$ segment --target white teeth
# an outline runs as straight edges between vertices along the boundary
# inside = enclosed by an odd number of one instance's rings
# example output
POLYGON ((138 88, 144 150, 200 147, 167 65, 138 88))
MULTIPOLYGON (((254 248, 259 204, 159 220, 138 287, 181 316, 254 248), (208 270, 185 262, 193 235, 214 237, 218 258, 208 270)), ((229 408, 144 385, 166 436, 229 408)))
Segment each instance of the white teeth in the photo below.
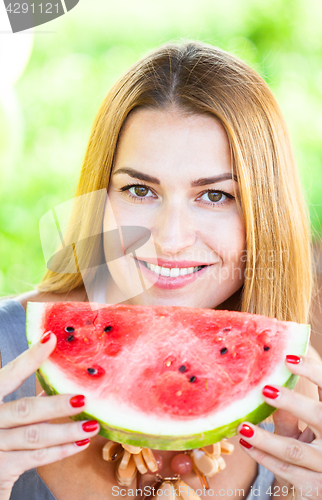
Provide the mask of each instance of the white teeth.
POLYGON ((169 277, 176 277, 191 274, 200 270, 200 266, 191 267, 187 268, 169 268, 163 267, 145 262, 146 266, 153 272, 159 275, 169 277))

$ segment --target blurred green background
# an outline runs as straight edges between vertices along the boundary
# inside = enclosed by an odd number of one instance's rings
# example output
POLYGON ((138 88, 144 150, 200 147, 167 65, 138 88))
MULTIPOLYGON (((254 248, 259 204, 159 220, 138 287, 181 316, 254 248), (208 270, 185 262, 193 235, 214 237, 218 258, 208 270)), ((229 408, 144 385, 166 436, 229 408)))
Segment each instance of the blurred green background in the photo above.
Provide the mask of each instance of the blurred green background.
POLYGON ((265 78, 279 102, 289 127, 304 189, 310 210, 313 236, 317 242, 321 235, 322 207, 322 68, 322 3, 318 0, 165 0, 158 2, 147 0, 121 0, 114 2, 107 0, 80 0, 79 4, 66 15, 36 29, 34 34, 0 35, 0 71, 7 62, 27 65, 20 76, 13 74, 11 83, 3 80, 4 72, 0 77, 0 295, 18 294, 30 289, 40 280, 46 268, 39 237, 39 220, 47 211, 73 197, 92 122, 108 89, 127 67, 149 50, 166 41, 190 38, 201 40, 231 51, 251 65, 265 78))

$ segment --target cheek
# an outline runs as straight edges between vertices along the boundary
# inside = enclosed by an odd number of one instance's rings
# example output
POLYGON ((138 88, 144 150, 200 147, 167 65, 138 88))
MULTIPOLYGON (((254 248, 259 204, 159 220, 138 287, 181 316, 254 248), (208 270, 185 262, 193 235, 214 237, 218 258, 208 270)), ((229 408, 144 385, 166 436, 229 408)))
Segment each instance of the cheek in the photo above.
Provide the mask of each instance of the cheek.
POLYGON ((225 250, 223 254, 223 265, 231 268, 232 269, 243 269, 245 266, 244 258, 246 247, 246 236, 244 224, 240 221, 235 221, 232 225, 229 232, 227 230, 226 237, 226 243, 225 250))
POLYGON ((244 223, 242 219, 238 218, 237 220, 232 223, 230 239, 230 247, 235 249, 237 253, 245 252, 246 248, 246 231, 244 223))
POLYGON ((243 221, 238 217, 226 222, 215 232, 212 241, 212 245, 215 245, 216 251, 221 261, 221 266, 214 269, 212 276, 216 282, 222 285, 222 291, 226 293, 225 298, 227 298, 239 289, 245 278, 245 267, 246 236, 245 227, 243 221))
POLYGON ((151 228, 153 225, 153 221, 149 219, 149 212, 142 207, 139 211, 129 204, 125 203, 117 197, 110 196, 106 201, 103 222, 103 227, 104 237, 103 241, 105 256, 111 268, 124 268, 128 275, 137 275, 137 267, 133 259, 134 254, 138 258, 144 256, 146 257, 157 258, 154 242, 151 236, 151 228))
POLYGON ((150 229, 150 227, 153 222, 151 219, 151 211, 146 209, 142 203, 137 202, 134 206, 121 199, 117 194, 115 197, 113 192, 109 194, 105 209, 103 223, 104 228, 106 227, 110 227, 113 222, 117 226, 141 226, 150 229))
POLYGON ((210 221, 202 226, 199 232, 199 237, 220 257, 223 266, 227 266, 231 264, 237 265, 242 264, 241 257, 244 253, 246 248, 246 235, 245 226, 242 218, 237 214, 224 214, 226 215, 214 220, 210 221))

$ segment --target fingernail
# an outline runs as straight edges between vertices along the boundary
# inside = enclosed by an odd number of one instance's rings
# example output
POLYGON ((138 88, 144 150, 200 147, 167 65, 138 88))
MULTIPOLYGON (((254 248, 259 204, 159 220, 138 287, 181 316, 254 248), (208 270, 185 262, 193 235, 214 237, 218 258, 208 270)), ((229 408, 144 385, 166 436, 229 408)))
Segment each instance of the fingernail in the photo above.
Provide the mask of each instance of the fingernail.
POLYGON ((92 421, 87 421, 82 424, 82 429, 86 432, 92 432, 96 430, 97 430, 98 426, 98 422, 94 420, 90 420, 92 421))
POLYGON ((41 344, 43 344, 49 341, 51 337, 51 332, 46 332, 42 337, 40 341, 41 344))
POLYGON ((76 395, 70 399, 70 403, 72 407, 76 408, 81 407, 85 405, 85 397, 82 395, 76 395))
POLYGON ((74 443, 78 446, 83 446, 89 443, 90 441, 90 439, 85 439, 83 440, 77 441, 74 443))
POLYGON ((267 398, 274 399, 278 397, 280 393, 280 392, 277 388, 267 385, 262 390, 263 395, 267 397, 267 398))
POLYGON ((250 438, 254 435, 254 431, 249 425, 245 424, 244 423, 239 431, 240 435, 241 434, 245 437, 250 438))
POLYGON ((286 355, 286 361, 289 363, 295 364, 299 364, 301 361, 301 357, 294 355, 286 355))
POLYGON ((254 448, 253 447, 253 446, 241 438, 239 441, 240 444, 244 447, 248 449, 254 448))

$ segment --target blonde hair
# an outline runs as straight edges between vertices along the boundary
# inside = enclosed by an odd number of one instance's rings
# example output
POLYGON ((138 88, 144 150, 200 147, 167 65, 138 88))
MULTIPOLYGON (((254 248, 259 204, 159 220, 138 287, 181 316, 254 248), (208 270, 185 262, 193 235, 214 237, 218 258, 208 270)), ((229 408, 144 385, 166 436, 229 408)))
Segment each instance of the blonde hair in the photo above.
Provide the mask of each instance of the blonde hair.
MULTIPOLYGON (((236 57, 218 48, 200 42, 191 41, 179 44, 171 43, 158 48, 144 57, 131 67, 109 91, 94 121, 75 197, 95 191, 108 188, 109 180, 118 139, 122 126, 131 111, 139 107, 148 107, 163 110, 173 106, 189 113, 207 113, 218 119, 225 128, 230 144, 233 163, 240 189, 240 207, 245 221, 246 233, 246 272, 240 300, 240 310, 303 323, 308 322, 314 280, 308 207, 302 192, 286 125, 274 97, 265 81, 251 68, 236 57)), ((95 226, 98 233, 102 223, 103 207, 90 202, 81 214, 74 214, 66 242, 84 239, 95 226)), ((81 273, 58 273, 48 270, 38 287, 39 291, 66 292, 83 285, 81 273)), ((95 248, 89 243, 84 250, 83 262, 90 262, 95 248)))

